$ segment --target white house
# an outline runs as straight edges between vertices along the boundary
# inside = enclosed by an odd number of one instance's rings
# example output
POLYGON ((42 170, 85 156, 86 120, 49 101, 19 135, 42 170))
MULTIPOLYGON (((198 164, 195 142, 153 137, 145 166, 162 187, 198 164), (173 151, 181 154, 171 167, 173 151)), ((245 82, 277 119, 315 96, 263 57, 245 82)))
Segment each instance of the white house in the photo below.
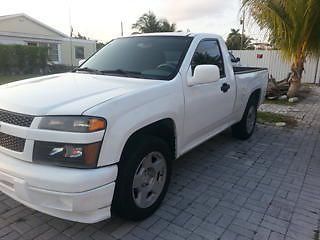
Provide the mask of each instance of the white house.
POLYGON ((56 64, 60 64, 77 66, 80 59, 85 59, 92 55, 96 50, 96 41, 71 38, 65 34, 23 13, 21 14, 16 14, 12 15, 0 16, 0 44, 16 44, 23 45, 44 46, 48 47, 49 60, 56 64))

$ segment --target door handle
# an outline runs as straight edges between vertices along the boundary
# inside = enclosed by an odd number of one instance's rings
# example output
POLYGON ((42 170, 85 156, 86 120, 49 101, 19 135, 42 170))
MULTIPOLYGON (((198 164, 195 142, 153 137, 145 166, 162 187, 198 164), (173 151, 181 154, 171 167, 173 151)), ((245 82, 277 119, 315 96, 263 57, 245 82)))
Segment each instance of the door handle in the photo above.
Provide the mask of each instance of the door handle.
POLYGON ((221 85, 221 90, 224 94, 225 93, 230 89, 230 85, 226 83, 223 83, 222 87, 221 85))

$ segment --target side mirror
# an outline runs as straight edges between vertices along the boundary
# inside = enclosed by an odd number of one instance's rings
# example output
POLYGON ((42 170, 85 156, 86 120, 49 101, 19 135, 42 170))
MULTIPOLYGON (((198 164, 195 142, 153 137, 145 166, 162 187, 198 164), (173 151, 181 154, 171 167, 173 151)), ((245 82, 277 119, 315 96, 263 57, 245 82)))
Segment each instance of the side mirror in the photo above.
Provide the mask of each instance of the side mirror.
POLYGON ((231 58, 231 62, 233 63, 237 63, 240 62, 240 58, 238 57, 236 58, 231 58))
POLYGON ((220 79, 220 71, 218 66, 214 65, 199 65, 195 67, 195 68, 193 77, 189 78, 188 81, 188 85, 191 86, 209 83, 217 81, 220 79))
POLYGON ((80 59, 78 63, 78 66, 80 66, 87 60, 85 59, 80 59))

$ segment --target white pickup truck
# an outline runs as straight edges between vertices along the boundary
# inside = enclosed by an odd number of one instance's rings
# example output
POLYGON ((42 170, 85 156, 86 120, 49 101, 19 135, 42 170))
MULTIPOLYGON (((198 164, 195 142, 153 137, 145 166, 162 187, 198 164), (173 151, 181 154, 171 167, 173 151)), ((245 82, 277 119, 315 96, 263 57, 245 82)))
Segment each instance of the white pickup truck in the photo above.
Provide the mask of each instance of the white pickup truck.
POLYGON ((87 60, 73 72, 34 78, 0 86, 0 190, 14 199, 31 208, 60 218, 87 223, 93 223, 109 218, 112 212, 126 219, 139 220, 150 216, 160 205, 166 193, 170 179, 172 161, 227 128, 232 127, 233 135, 240 139, 248 139, 254 131, 258 107, 265 97, 268 73, 266 69, 233 67, 225 44, 222 37, 212 34, 170 33, 136 35, 115 39, 87 60))

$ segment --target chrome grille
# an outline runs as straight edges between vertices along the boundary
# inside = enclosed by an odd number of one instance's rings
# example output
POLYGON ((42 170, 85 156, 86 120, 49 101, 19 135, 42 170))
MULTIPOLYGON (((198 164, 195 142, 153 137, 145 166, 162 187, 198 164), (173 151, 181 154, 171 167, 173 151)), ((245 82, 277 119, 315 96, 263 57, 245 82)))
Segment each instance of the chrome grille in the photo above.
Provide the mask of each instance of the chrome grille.
POLYGON ((0 110, 0 122, 3 122, 15 125, 26 127, 30 127, 32 122, 34 118, 33 116, 20 114, 19 113, 15 113, 3 110, 0 110))
POLYGON ((22 152, 24 151, 25 141, 26 141, 25 139, 13 136, 3 133, 0 132, 0 146, 10 150, 18 152, 22 152))

